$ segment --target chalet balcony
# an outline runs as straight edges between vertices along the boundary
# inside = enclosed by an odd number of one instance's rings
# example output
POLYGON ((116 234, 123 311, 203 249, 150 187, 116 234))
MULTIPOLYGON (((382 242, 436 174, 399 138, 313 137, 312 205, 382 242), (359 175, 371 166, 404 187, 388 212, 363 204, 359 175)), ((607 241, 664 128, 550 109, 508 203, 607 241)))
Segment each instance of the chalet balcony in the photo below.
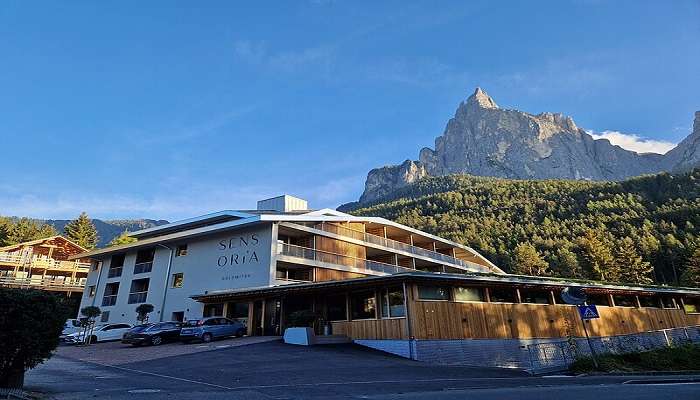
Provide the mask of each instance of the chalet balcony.
POLYGON ((65 261, 57 260, 44 256, 34 256, 28 259, 19 252, 0 252, 0 265, 15 266, 19 266, 20 268, 35 269, 41 269, 57 271, 74 272, 88 272, 90 267, 90 263, 74 261, 65 261))
POLYGON ((284 256, 317 262, 321 264, 329 264, 339 266, 341 270, 349 270, 364 273, 371 275, 383 275, 414 271, 413 269, 406 268, 391 264, 332 253, 284 243, 278 244, 278 254, 284 256))
POLYGON ((6 287, 27 288, 39 289, 53 291, 78 292, 82 292, 85 286, 86 278, 72 279, 69 277, 43 277, 39 276, 25 277, 20 277, 7 275, 5 276, 0 276, 0 286, 6 287))

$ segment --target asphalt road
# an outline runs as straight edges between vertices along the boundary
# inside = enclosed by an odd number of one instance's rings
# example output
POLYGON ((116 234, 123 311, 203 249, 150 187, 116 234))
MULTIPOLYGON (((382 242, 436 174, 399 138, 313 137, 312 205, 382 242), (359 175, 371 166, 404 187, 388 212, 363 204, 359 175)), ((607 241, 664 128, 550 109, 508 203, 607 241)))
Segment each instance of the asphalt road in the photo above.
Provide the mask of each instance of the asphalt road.
POLYGON ((97 346, 91 350, 90 361, 79 360, 79 352, 55 356, 47 363, 28 373, 26 381, 28 388, 58 399, 108 398, 113 399, 395 399, 549 399, 564 398, 568 400, 587 399, 700 399, 700 383, 664 382, 664 379, 688 379, 688 376, 652 377, 607 376, 581 377, 556 376, 546 377, 532 377, 521 371, 490 368, 439 366, 416 362, 351 345, 306 347, 286 345, 279 342, 265 342, 124 363, 110 363, 108 345, 104 349, 104 360, 94 355, 100 353, 97 346), (662 382, 651 384, 633 384, 624 382, 650 379, 662 382))

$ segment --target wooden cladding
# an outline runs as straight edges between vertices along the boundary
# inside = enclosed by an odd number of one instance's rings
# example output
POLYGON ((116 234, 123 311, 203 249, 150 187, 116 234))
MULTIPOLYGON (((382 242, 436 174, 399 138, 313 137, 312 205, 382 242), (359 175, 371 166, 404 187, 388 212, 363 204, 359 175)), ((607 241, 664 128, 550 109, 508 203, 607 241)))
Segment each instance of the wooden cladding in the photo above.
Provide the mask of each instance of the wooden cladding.
MULTIPOLYGON (((414 301, 410 306, 413 335, 417 339, 512 338, 557 338, 571 336, 585 336, 576 307, 563 305, 513 304, 481 303, 461 303, 442 301, 414 301)), ((627 334, 661 329, 696 325, 700 323, 700 315, 685 314, 682 310, 674 309, 598 307, 601 318, 587 323, 590 336, 607 336, 627 334)))
POLYGON ((345 335, 353 339, 408 339, 407 327, 405 318, 397 318, 395 319, 376 319, 366 320, 344 321, 332 322, 332 330, 334 334, 338 334, 345 335))
MULTIPOLYGON (((354 244, 322 236, 316 236, 315 241, 316 241, 315 248, 320 251, 361 259, 366 259, 366 250, 364 246, 354 244)), ((340 263, 347 263, 348 266, 352 265, 352 260, 342 258, 338 259, 340 263)))
POLYGON ((317 282, 325 281, 342 280, 356 278, 365 277, 366 275, 358 273, 347 272, 345 271, 334 270, 323 268, 315 268, 314 277, 314 281, 317 282))

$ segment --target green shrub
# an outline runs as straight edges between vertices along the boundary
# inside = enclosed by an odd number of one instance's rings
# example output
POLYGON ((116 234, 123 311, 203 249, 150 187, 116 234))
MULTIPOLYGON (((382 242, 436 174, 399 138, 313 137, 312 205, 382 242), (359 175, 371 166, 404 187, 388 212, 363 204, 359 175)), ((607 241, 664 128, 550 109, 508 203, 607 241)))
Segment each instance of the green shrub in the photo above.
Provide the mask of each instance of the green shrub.
MULTIPOLYGON (((609 372, 618 371, 673 371, 696 370, 700 369, 700 346, 696 345, 683 345, 685 346, 670 347, 644 352, 636 352, 620 354, 606 354, 598 356, 599 371, 609 372)), ((591 357, 582 357, 569 367, 572 372, 580 373, 596 371, 591 357)))
POLYGON ((319 315, 315 312, 310 310, 302 310, 291 313, 287 319, 287 325, 290 327, 312 327, 317 320, 319 319, 319 315))
POLYGON ((68 317, 68 310, 63 301, 51 293, 30 289, 22 289, 0 288, 0 364, 0 387, 7 388, 21 388, 23 384, 25 371, 34 367, 51 357, 53 350, 59 345, 59 338, 68 317))

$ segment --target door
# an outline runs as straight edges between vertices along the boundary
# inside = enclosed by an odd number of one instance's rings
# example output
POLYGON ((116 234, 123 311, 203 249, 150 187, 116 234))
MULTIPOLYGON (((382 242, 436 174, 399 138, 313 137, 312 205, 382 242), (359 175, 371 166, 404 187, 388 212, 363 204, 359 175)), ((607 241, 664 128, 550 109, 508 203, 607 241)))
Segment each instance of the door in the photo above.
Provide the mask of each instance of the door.
POLYGON ((264 335, 271 336, 280 336, 280 319, 281 303, 280 299, 268 299, 265 303, 265 314, 264 335))
POLYGON ((263 335, 263 322, 262 318, 263 310, 263 301, 259 300, 253 303, 253 318, 252 325, 253 329, 252 331, 254 336, 258 336, 263 335))

